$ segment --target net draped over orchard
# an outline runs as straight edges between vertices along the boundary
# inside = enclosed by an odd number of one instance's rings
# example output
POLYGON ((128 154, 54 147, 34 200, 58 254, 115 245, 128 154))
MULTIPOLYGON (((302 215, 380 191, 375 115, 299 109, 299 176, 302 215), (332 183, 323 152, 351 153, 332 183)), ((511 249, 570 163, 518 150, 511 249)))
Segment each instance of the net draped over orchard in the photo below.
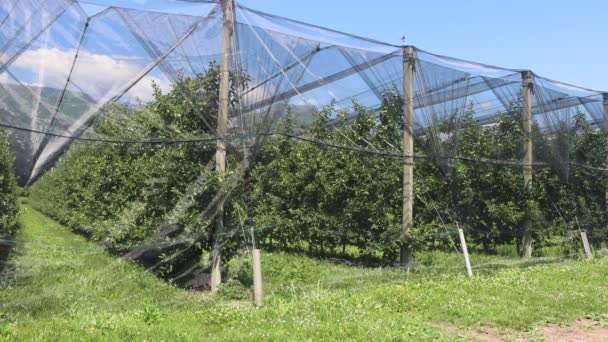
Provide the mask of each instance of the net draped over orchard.
POLYGON ((230 57, 229 110, 226 135, 217 131, 223 23, 223 8, 218 1, 183 1, 126 2, 49 0, 11 0, 0 3, 0 125, 10 131, 19 183, 30 187, 37 208, 73 229, 84 232, 114 250, 178 277, 197 265, 221 234, 227 257, 255 240, 264 247, 328 254, 356 250, 356 254, 392 263, 397 259, 399 248, 405 244, 416 251, 453 249, 454 226, 461 226, 480 251, 495 252, 504 244, 520 245, 525 222, 541 257, 545 246, 562 243, 571 231, 586 230, 595 245, 608 240, 606 205, 606 159, 603 93, 566 84, 531 73, 532 132, 528 135, 522 125, 524 70, 501 68, 444 56, 414 48, 412 57, 404 55, 408 49, 268 14, 236 4, 230 57), (414 220, 411 235, 403 236, 402 207, 404 67, 413 62, 414 220), (524 185, 524 144, 532 140, 534 182, 524 185), (214 170, 216 143, 221 140, 226 145, 228 169, 220 174, 214 170), (213 221, 223 214, 225 230, 219 233, 213 221))

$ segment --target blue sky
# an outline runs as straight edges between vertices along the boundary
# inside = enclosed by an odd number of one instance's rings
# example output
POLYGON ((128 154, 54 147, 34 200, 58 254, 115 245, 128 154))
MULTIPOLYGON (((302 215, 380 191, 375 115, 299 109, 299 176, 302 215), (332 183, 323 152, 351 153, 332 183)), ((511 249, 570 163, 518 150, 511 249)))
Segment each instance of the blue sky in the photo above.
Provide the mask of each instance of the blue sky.
POLYGON ((400 38, 406 35, 408 43, 431 52, 509 68, 531 69, 539 75, 584 87, 608 91, 608 0, 582 0, 576 1, 554 0, 522 0, 494 1, 490 0, 442 1, 380 0, 372 1, 350 0, 308 0, 304 1, 254 0, 240 0, 241 4, 263 11, 400 45, 400 38))
MULTIPOLYGON (((437 1, 379 0, 375 1, 345 0, 314 0, 298 1, 260 0, 239 0, 243 5, 263 11, 399 45, 403 36, 407 37, 407 43, 431 52, 513 69, 531 69, 539 75, 580 86, 598 90, 608 91, 608 1, 603 0, 555 1, 539 0, 484 1, 480 0, 454 1, 437 1)), ((88 0, 96 3, 163 10, 171 8, 176 12, 198 14, 199 9, 208 9, 211 5, 171 0, 88 0)))

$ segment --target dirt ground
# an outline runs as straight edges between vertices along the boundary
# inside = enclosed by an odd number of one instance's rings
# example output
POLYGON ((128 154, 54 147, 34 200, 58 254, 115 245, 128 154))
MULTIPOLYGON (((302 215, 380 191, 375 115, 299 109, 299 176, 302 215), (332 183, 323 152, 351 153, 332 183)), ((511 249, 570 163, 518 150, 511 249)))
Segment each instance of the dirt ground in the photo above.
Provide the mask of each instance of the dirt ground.
POLYGON ((566 326, 560 326, 556 325, 541 327, 540 329, 545 336, 547 341, 552 341, 571 342, 580 341, 591 342, 608 341, 608 324, 595 321, 588 319, 579 319, 574 322, 566 326))
POLYGON ((508 333, 500 332, 492 328, 485 328, 474 330, 460 330, 454 327, 450 327, 442 325, 438 325, 439 328, 449 331, 453 333, 457 333, 466 339, 464 340, 484 342, 522 341, 573 342, 608 342, 608 323, 595 321, 595 320, 581 318, 568 324, 554 325, 547 325, 537 326, 532 332, 518 333, 508 333))

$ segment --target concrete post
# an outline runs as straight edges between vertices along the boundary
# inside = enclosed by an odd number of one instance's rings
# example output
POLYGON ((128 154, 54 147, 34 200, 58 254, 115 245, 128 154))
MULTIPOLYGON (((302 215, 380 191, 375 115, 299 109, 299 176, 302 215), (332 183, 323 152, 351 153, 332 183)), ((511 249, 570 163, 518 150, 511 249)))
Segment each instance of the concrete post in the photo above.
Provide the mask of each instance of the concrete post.
POLYGON ((263 289, 262 280, 261 257, 261 253, 259 249, 254 249, 253 252, 252 259, 253 263, 252 267, 253 271, 254 295, 254 304, 257 306, 262 306, 263 302, 263 289))
POLYGON ((592 254, 586 231, 582 231, 581 229, 580 233, 582 242, 583 242, 583 246, 586 257, 589 259, 593 258, 593 254, 592 254))
POLYGON ((460 228, 458 228, 459 235, 461 243, 462 250, 464 258, 466 270, 469 277, 473 277, 473 274, 471 265, 467 246, 466 241, 463 230, 460 228))

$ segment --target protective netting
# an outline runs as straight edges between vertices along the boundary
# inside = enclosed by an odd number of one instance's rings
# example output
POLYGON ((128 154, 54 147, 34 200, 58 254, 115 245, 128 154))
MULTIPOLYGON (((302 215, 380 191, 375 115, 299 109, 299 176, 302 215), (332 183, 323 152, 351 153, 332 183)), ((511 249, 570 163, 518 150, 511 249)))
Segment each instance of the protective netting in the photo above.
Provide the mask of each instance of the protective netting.
MULTIPOLYGON (((173 14, 151 9, 114 7, 67 1, 50 1, 41 6, 35 1, 4 3, 2 9, 2 99, 7 114, 2 117, 2 125, 72 138, 99 138, 98 133, 89 129, 110 102, 136 106, 153 100, 153 82, 160 92, 169 92, 182 80, 195 78, 218 66, 221 47, 222 9, 217 2, 190 3, 166 2, 174 7, 173 14), (190 14, 181 14, 180 8, 187 5, 190 14)), ((387 94, 403 95, 403 48, 286 19, 238 6, 235 10, 235 33, 232 40, 232 72, 241 78, 234 87, 234 101, 231 107, 230 132, 233 136, 254 133, 269 115, 275 120, 291 106, 292 110, 304 112, 311 107, 320 108, 332 103, 338 108, 352 107, 353 102, 370 109, 378 109, 387 94)), ((521 91, 521 70, 503 69, 436 55, 417 49, 415 72, 415 124, 426 153, 438 157, 454 157, 457 147, 456 134, 464 113, 470 112, 476 121, 486 125, 496 122, 498 113, 505 112, 517 105, 521 91)), ((533 112, 539 129, 546 133, 555 131, 560 122, 567 122, 573 111, 579 111, 596 127, 602 127, 603 111, 601 94, 535 76, 533 112)), ((18 160, 21 182, 36 179, 65 149, 70 140, 23 138, 18 160)), ((213 133, 213 114, 198 113, 208 133, 213 133)), ((185 89, 181 94, 195 112, 199 109, 185 89)), ((311 119, 304 114, 297 119, 305 128, 311 119)), ((185 138, 186 132, 174 131, 170 139, 185 138)), ((556 161, 567 156, 554 150, 556 161)), ((137 137, 142 141, 152 137, 137 137)))
POLYGON ((74 229, 82 231, 111 250, 179 280, 202 267, 200 254, 210 252, 220 239, 228 255, 256 242, 269 248, 302 249, 320 253, 356 247, 361 256, 394 262, 399 245, 408 244, 424 250, 456 247, 456 228, 462 226, 484 253, 503 243, 520 244, 524 221, 536 240, 586 229, 599 244, 606 239, 606 195, 605 101, 602 93, 531 75, 532 132, 528 136, 522 126, 524 70, 499 68, 431 53, 415 48, 412 62, 404 57, 405 48, 299 22, 235 5, 229 59, 227 133, 219 127, 221 68, 225 14, 219 1, 139 1, 125 6, 125 1, 11 0, 0 3, 0 126, 10 129, 19 184, 32 186, 39 209, 74 229), (415 190, 413 242, 402 234, 403 119, 405 64, 413 63, 415 190), (227 172, 215 172, 217 141, 226 144, 227 172), (525 186, 521 167, 532 166, 536 175, 531 187, 525 186), (524 145, 532 140, 532 164, 526 166, 524 145), (219 218, 226 229, 215 228, 219 218))

